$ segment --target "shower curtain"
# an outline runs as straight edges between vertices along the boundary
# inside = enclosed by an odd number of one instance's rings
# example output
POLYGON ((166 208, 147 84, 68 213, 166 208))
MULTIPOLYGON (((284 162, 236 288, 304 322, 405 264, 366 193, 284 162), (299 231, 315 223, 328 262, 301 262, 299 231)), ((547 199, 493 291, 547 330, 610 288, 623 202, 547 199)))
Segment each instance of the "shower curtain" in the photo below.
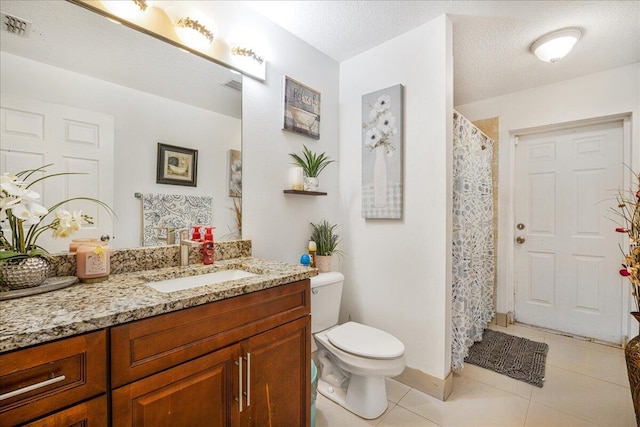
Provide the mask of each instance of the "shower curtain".
POLYGON ((452 369, 461 369, 469 348, 474 342, 481 340, 483 331, 494 315, 493 299, 494 279, 493 200, 492 181, 492 163, 493 141, 487 137, 467 119, 454 111, 453 175, 453 246, 452 327, 452 369))

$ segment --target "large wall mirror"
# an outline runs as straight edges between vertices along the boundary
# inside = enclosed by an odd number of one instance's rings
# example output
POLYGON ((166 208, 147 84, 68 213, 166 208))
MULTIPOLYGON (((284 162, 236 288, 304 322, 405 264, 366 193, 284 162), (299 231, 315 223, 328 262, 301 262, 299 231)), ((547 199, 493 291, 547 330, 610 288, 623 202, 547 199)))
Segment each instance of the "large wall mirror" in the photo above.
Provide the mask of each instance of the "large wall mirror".
MULTIPOLYGON (((0 69, 2 100, 2 145, 0 149, 0 172, 17 172, 21 168, 53 163, 62 170, 85 173, 73 190, 65 190, 64 183, 51 181, 39 187, 46 207, 79 188, 111 204, 118 217, 111 225, 86 228, 85 233, 113 235, 112 248, 141 247, 144 227, 149 225, 142 213, 143 199, 135 196, 165 195, 210 200, 213 205, 213 224, 216 228, 216 240, 241 239, 241 194, 238 187, 242 164, 237 157, 241 151, 241 102, 242 76, 224 67, 125 26, 66 1, 32 1, 2 0, 0 11, 31 22, 30 34, 26 37, 7 32, 3 23, 1 36, 0 69), (192 186, 157 183, 158 143, 197 151, 197 186, 192 186), (83 156, 91 145, 104 149, 96 159, 83 156), (52 124, 50 117, 57 116, 65 125, 52 124)), ((59 252, 67 248, 70 240, 39 243, 52 252, 59 252)), ((108 215, 96 208, 91 213, 102 219, 108 215)), ((186 220, 181 226, 197 225, 186 220)), ((168 204, 158 210, 172 209, 168 204)))

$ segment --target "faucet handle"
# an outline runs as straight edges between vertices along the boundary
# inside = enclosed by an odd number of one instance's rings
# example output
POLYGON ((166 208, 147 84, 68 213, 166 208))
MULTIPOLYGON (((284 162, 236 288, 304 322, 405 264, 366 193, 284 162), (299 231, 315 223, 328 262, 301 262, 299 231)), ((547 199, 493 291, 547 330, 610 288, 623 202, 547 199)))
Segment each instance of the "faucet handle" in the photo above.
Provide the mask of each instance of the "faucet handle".
POLYGON ((188 240, 189 235, 188 237, 189 229, 187 228, 183 228, 185 229, 177 229, 176 232, 179 233, 180 238, 180 242, 188 240))
POLYGON ((156 240, 161 241, 166 241, 167 245, 170 245, 175 244, 175 229, 176 228, 167 226, 168 227, 161 227, 157 226, 159 227, 154 227, 155 230, 165 230, 165 235, 164 237, 156 236, 156 240))

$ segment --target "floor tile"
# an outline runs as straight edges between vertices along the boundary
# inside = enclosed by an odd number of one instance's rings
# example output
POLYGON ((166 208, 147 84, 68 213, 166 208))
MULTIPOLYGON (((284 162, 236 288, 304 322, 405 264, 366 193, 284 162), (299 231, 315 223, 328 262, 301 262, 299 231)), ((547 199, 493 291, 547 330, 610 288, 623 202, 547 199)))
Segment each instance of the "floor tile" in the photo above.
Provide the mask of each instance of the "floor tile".
POLYGON ((534 388, 531 400, 538 403, 592 422, 604 426, 631 427, 635 426, 634 412, 630 393, 628 388, 620 386, 584 375, 552 366, 547 366, 546 373, 546 380, 542 389, 534 388))
POLYGON ((548 332, 544 341, 550 344, 554 342, 562 342, 600 352, 602 352, 614 355, 624 355, 624 349, 620 346, 609 345, 579 338, 575 338, 557 333, 548 332))
POLYGON ((450 427, 461 426, 481 426, 485 427, 494 426, 523 426, 526 418, 527 409, 529 404, 528 400, 463 376, 457 376, 454 380, 454 390, 446 403, 413 389, 400 401, 398 405, 425 418, 442 426, 450 427))
POLYGON ((387 396, 388 400, 394 403, 398 403, 409 391, 412 388, 395 380, 388 378, 386 380, 386 388, 387 396))
POLYGON ((375 426, 380 420, 369 421, 371 420, 365 420, 350 412, 339 405, 318 393, 316 400, 316 427, 366 427, 375 426))
POLYGON ((576 417, 572 415, 566 414, 555 409, 539 404, 535 402, 531 402, 529 408, 525 425, 525 427, 549 427, 553 426, 572 427, 598 427, 598 425, 576 417))
POLYGON ((389 413, 384 416, 378 426, 379 427, 438 427, 438 425, 406 409, 396 405, 389 413))
POLYGON ((548 338, 549 350, 547 357, 547 366, 553 366, 578 373, 609 382, 625 387, 629 387, 626 365, 622 349, 615 353, 607 351, 601 351, 595 348, 602 345, 590 343, 585 343, 586 345, 579 343, 575 339, 570 341, 566 339, 548 338))

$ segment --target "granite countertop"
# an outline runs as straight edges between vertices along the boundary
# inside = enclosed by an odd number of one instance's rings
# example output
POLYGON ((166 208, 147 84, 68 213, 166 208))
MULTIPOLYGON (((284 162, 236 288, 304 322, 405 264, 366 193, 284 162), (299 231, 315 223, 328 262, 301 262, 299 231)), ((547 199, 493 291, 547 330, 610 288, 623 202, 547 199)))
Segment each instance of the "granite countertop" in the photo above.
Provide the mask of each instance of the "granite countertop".
POLYGON ((107 281, 91 284, 78 283, 66 288, 41 294, 0 302, 0 353, 157 315, 253 292, 312 277, 318 273, 314 268, 249 257, 215 261, 214 265, 195 264, 187 267, 171 267, 111 275, 107 281), (177 275, 193 275, 213 272, 228 269, 239 269, 258 274, 251 277, 169 293, 162 293, 144 284, 151 278, 155 281, 173 278, 177 275))

